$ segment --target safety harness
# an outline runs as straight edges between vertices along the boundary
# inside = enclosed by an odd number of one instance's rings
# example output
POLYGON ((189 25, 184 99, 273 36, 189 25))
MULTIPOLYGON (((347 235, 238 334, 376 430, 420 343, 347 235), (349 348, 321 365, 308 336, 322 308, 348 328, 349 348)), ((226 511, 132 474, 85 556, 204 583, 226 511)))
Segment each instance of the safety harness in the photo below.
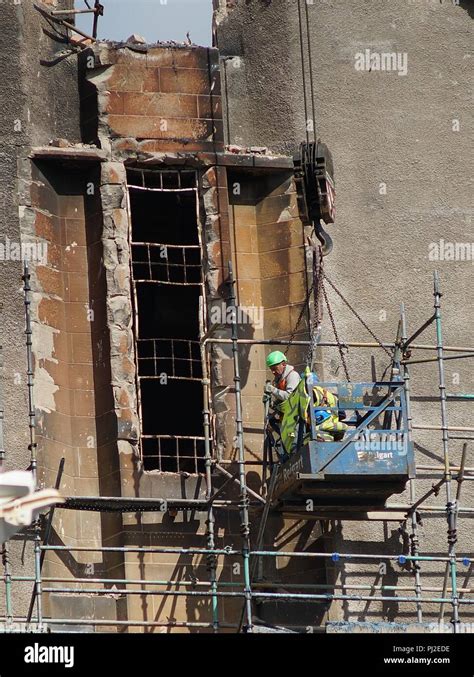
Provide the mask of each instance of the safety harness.
POLYGON ((274 385, 280 390, 282 390, 286 391, 287 384, 287 380, 289 376, 295 369, 294 370, 293 366, 283 379, 283 373, 279 379, 274 381, 274 385))

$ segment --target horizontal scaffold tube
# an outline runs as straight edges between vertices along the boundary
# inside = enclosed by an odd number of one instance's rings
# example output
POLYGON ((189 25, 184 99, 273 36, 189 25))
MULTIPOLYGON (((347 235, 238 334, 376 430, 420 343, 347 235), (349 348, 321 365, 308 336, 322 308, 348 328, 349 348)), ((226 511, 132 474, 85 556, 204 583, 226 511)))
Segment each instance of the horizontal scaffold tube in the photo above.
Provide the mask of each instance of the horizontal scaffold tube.
MULTIPOLYGON (((46 583, 100 584, 105 585, 117 584, 130 585, 154 585, 192 587, 211 587, 211 581, 164 580, 132 579, 99 579, 60 577, 45 577, 41 580, 46 583)), ((354 584, 348 583, 332 584, 306 583, 286 583, 282 581, 266 581, 264 582, 254 582, 254 587, 258 588, 281 587, 288 589, 324 589, 328 590, 335 589, 373 590, 394 590, 409 591, 413 590, 413 585, 396 585, 354 584)), ((220 587, 236 588, 241 587, 241 582, 232 582, 225 581, 216 583, 220 587)), ((423 586, 424 592, 442 592, 444 588, 437 586, 423 586)), ((457 592, 465 594, 474 594, 474 588, 458 587, 457 592)), ((34 577, 18 577, 12 576, 11 581, 34 581, 34 577)), ((5 577, 0 575, 0 580, 4 581, 5 577)), ((447 588, 447 592, 452 592, 452 588, 447 588)))
MULTIPOLYGON (((60 594, 92 594, 137 595, 197 597, 208 597, 214 595, 221 597, 238 598, 245 598, 249 593, 252 598, 285 599, 307 601, 342 600, 363 601, 384 601, 408 603, 422 602, 427 603, 451 603, 453 598, 443 597, 422 597, 370 595, 352 595, 323 593, 319 594, 307 593, 279 593, 246 591, 236 592, 200 591, 160 591, 116 589, 111 590, 103 589, 53 588, 44 588, 43 592, 60 594)), ((458 603, 474 604, 474 600, 461 599, 458 603)))
MULTIPOLYGON (((279 346, 286 345, 287 340, 265 339, 238 339, 238 344, 247 345, 272 345, 279 346)), ((395 348, 395 343, 357 342, 344 342, 343 345, 348 347, 365 348, 395 348)), ((474 353, 474 348, 454 346, 443 346, 443 350, 450 352, 470 352, 474 353)), ((231 344, 233 340, 224 338, 206 338, 203 343, 227 344, 231 344)), ((428 344, 412 344, 409 349, 428 350, 437 350, 437 346, 428 344)), ((325 341, 318 342, 318 347, 330 347, 339 348, 339 344, 335 341, 323 342, 325 341)), ((308 346, 312 345, 309 340, 293 340, 291 346, 308 346)))
MULTIPOLYGON (((172 621, 166 622, 154 621, 122 620, 90 619, 55 619, 46 617, 43 622, 48 625, 68 625, 101 626, 111 626, 154 627, 184 627, 207 628, 212 628, 214 624, 203 622, 172 621)), ((12 623, 22 624, 26 624, 26 618, 23 617, 13 618, 12 623)), ((220 628, 237 628, 237 624, 223 623, 219 623, 220 628)), ((28 625, 33 625, 38 621, 34 618, 28 625)))
MULTIPOLYGON (((279 551, 250 551, 249 554, 253 556, 286 557, 301 557, 332 558, 335 562, 339 559, 354 559, 399 561, 403 558, 403 563, 407 561, 438 561, 442 562, 453 561, 453 557, 443 556, 419 555, 415 556, 402 554, 384 555, 349 553, 305 552, 279 551)), ((40 549, 55 551, 76 551, 99 552, 131 552, 143 554, 152 553, 197 554, 207 555, 211 554, 227 556, 241 554, 239 550, 233 549, 178 548, 170 547, 119 547, 69 546, 45 545, 40 549)), ((465 562, 467 557, 457 557, 455 561, 465 562)))

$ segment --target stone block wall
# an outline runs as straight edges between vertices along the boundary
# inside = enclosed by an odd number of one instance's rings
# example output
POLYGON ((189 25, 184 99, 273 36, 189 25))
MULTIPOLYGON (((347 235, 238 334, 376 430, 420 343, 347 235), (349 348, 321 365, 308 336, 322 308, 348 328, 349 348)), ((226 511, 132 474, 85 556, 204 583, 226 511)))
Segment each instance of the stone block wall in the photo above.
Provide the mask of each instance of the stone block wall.
MULTIPOLYGON (((171 497, 203 497, 206 488, 202 478, 143 470, 139 446, 139 422, 133 369, 134 353, 132 306, 129 274, 130 254, 127 239, 131 221, 127 202, 126 167, 164 168, 195 165, 199 170, 199 217, 204 248, 203 262, 209 319, 216 308, 224 308, 229 295, 227 263, 232 260, 239 305, 263 310, 262 325, 257 327, 252 316, 239 323, 240 338, 289 337, 301 310, 306 291, 304 228, 298 217, 297 200, 291 172, 238 170, 213 165, 208 150, 223 150, 222 136, 209 137, 207 127, 201 137, 189 123, 195 113, 203 115, 203 96, 208 106, 217 103, 212 82, 205 89, 201 65, 217 63, 214 50, 149 48, 142 53, 98 45, 94 50, 96 69, 86 75, 98 101, 98 127, 101 146, 109 150, 110 160, 102 165, 101 196, 104 220, 103 241, 107 291, 107 317, 112 349, 111 375, 117 420, 120 493, 124 496, 171 497), (168 138, 178 111, 186 118, 186 139, 168 138), (168 130, 159 128, 159 122, 170 118, 172 123, 168 130), (235 197, 233 186, 236 180, 241 184, 240 196, 235 197), (167 69, 173 60, 176 66, 173 79, 167 69)), ((179 513, 174 517, 158 513, 122 516, 122 531, 111 536, 108 542, 130 545, 206 545, 205 513, 179 513)), ((235 457, 235 397, 230 346, 219 344, 210 349, 214 451, 217 458, 231 464, 235 457)), ((265 376, 265 348, 241 347, 241 359, 246 452, 249 463, 249 484, 260 490, 262 407, 261 398, 265 376)), ((183 581, 181 591, 189 578, 209 579, 203 556, 126 553, 125 573, 131 579, 183 581)), ((155 621, 158 625, 176 621, 177 630, 181 621, 211 622, 209 599, 130 595, 127 601, 129 618, 155 621)), ((216 547, 240 547, 238 516, 220 511, 216 512, 216 547)), ((221 620, 235 625, 240 615, 240 600, 220 600, 221 620)), ((241 581, 241 572, 226 558, 218 563, 219 582, 241 581)), ((296 523, 294 539, 308 548, 321 535, 318 529, 301 532, 296 523)), ((281 518, 270 525, 267 545, 282 537, 289 525, 281 518)), ((301 366, 303 351, 292 349, 289 358, 301 366)), ((212 336, 230 338, 229 325, 217 329, 212 336)), ((306 336, 307 322, 304 316, 297 337, 306 336)), ((290 567, 295 577, 306 575, 298 565, 290 567)), ((223 495, 238 497, 235 487, 223 495)), ((215 474, 216 487, 224 480, 215 474)), ((213 116, 221 116, 218 104, 213 116)))
POLYGON ((82 60, 89 84, 84 91, 88 94, 89 107, 83 100, 84 115, 90 122, 94 115, 99 117, 98 130, 99 138, 108 140, 117 151, 154 152, 183 151, 187 152, 204 151, 214 152, 223 150, 223 131, 219 64, 217 50, 200 47, 196 48, 151 46, 141 50, 130 46, 120 48, 104 44, 82 54, 82 60), (96 100, 99 108, 94 110, 96 100))
MULTIPOLYGON (((228 180, 234 268, 237 281, 238 304, 245 310, 239 327, 240 337, 248 339, 282 339, 281 347, 284 351, 300 316, 306 294, 305 229, 298 215, 294 182, 289 172, 255 173, 228 169, 228 180)), ((275 347, 242 345, 239 349, 242 384, 245 443, 250 457, 261 458, 263 414, 262 394, 265 380, 273 377, 265 365, 265 356, 275 347)), ((287 359, 301 370, 305 351, 292 346, 287 359)), ((307 338, 307 314, 304 313, 295 338, 307 338)), ((232 439, 235 421, 230 417, 227 427, 227 440, 232 439)), ((231 373, 233 365, 229 359, 224 368, 231 373)))
MULTIPOLYGON (((118 462, 116 452, 116 422, 112 416, 113 404, 110 374, 110 357, 109 338, 106 323, 102 241, 102 210, 98 199, 99 177, 96 168, 78 171, 71 167, 61 168, 47 162, 38 162, 33 167, 33 184, 30 209, 33 216, 36 241, 45 247, 46 259, 32 271, 32 304, 35 383, 34 391, 37 416, 38 456, 41 484, 48 487, 55 484, 61 458, 66 460, 59 490, 66 496, 90 496, 114 493, 112 486, 118 462)), ((113 517, 96 513, 61 510, 56 513, 52 543, 94 547, 102 545, 104 536, 113 535, 115 529, 113 517)), ((67 554, 47 552, 43 571, 45 575, 77 577, 105 576, 110 568, 120 565, 114 557, 95 552, 72 552, 67 554)))
MULTIPOLYGON (((209 313, 228 299, 227 262, 233 261, 239 305, 263 308, 263 326, 243 321, 238 329, 242 338, 289 337, 306 295, 304 229, 297 216, 296 197, 290 171, 230 170, 223 165, 239 165, 239 160, 224 152, 218 50, 181 47, 129 47, 100 44, 80 54, 81 141, 99 143, 101 162, 77 165, 69 160, 24 160, 22 228, 27 235, 48 246, 47 262, 32 268, 35 380, 41 482, 54 485, 60 458, 67 459, 60 489, 67 495, 181 498, 203 498, 206 491, 204 477, 144 471, 140 456, 129 247, 130 221, 126 172, 128 167, 195 167, 199 175, 199 219, 204 247, 203 262, 209 313), (243 184, 240 198, 236 199, 231 186, 236 178, 243 184)), ((58 509, 54 517, 52 543, 74 546, 206 546, 206 514, 202 512, 105 514, 58 509)), ((72 553, 45 556, 44 575, 71 578, 70 588, 91 588, 86 578, 99 577, 180 581, 179 592, 189 588, 189 582, 208 580, 205 556, 157 554, 72 553)), ((158 628, 189 621, 211 622, 209 598, 132 595, 127 596, 45 595, 45 613, 65 618, 153 620, 158 628)), ((234 471, 235 397, 229 345, 212 348, 209 365, 212 381, 214 451, 234 471)), ((266 374, 264 348, 241 348, 247 460, 251 463, 261 457, 261 393, 266 374)), ((271 522, 265 545, 313 547, 321 532, 277 519, 271 522)), ((216 547, 240 548, 241 542, 239 515, 220 510, 216 515, 216 547)), ((217 571, 219 582, 242 584, 241 557, 219 559, 217 571)), ((241 599, 220 599, 221 621, 236 630, 242 605, 241 599)), ((282 560, 274 569, 296 581, 304 569, 282 560)), ((249 485, 260 490, 259 464, 249 467, 249 485)), ((301 351, 291 350, 290 360, 300 365, 301 351)), ((223 495, 237 499, 239 490, 235 486, 223 495)), ((61 144, 65 157, 73 152, 66 142, 61 144)), ((214 335, 230 337, 228 325, 214 335)), ((308 580, 320 579, 321 571, 310 573, 308 580)), ((225 479, 215 474, 215 489, 225 479)), ((307 321, 303 323, 298 337, 304 336, 307 321)), ((142 584, 130 584, 130 590, 140 590, 142 584)))

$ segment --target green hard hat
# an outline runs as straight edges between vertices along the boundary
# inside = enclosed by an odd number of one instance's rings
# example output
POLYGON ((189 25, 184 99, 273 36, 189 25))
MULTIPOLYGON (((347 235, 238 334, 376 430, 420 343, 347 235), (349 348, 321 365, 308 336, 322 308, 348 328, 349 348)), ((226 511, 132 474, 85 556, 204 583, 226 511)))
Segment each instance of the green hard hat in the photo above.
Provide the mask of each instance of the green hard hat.
POLYGON ((284 361, 288 361, 284 353, 280 351, 273 351, 267 356, 266 360, 266 364, 269 368, 278 364, 279 364, 284 361))

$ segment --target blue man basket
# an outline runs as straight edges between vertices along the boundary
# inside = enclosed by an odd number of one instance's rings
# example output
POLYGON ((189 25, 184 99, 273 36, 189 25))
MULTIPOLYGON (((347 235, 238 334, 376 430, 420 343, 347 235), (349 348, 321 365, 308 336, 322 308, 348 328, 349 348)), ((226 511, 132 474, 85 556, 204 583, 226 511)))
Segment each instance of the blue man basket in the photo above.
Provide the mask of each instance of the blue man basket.
POLYGON ((339 382, 319 382, 312 373, 306 376, 306 393, 312 393, 315 383, 337 395, 338 403, 334 410, 347 412, 345 423, 349 426, 342 440, 330 442, 318 441, 317 428, 329 413, 316 407, 314 402, 310 406, 311 430, 308 436, 306 421, 300 420, 294 438, 301 441, 300 446, 290 452, 288 459, 278 467, 273 494, 273 501, 284 507, 303 503, 309 498, 313 499, 315 505, 353 505, 367 508, 383 506, 389 496, 403 492, 408 480, 415 477, 414 447, 408 430, 405 385, 402 380, 357 383, 339 382))

